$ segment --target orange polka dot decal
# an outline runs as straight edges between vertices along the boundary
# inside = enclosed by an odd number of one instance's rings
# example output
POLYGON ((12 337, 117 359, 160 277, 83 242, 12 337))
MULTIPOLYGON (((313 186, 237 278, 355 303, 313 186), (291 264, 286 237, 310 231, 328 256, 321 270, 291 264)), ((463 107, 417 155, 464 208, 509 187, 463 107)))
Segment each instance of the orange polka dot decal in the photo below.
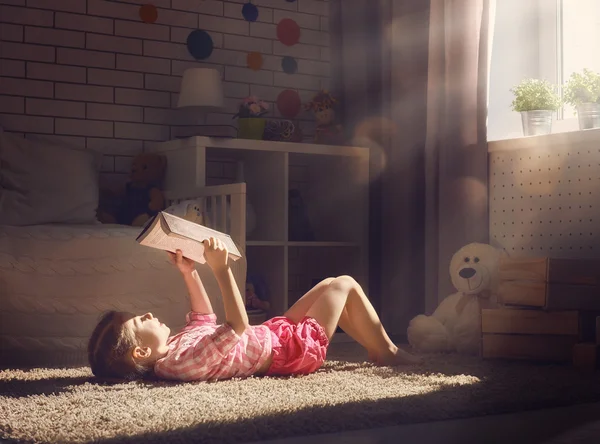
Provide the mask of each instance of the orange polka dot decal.
POLYGON ((257 52, 252 52, 247 55, 247 64, 248 68, 253 69, 251 70, 257 71, 261 69, 263 64, 263 59, 261 54, 257 52))
POLYGON ((157 21, 158 15, 158 11, 155 5, 149 4, 145 4, 140 7, 139 11, 139 15, 142 21, 146 23, 153 23, 157 21))

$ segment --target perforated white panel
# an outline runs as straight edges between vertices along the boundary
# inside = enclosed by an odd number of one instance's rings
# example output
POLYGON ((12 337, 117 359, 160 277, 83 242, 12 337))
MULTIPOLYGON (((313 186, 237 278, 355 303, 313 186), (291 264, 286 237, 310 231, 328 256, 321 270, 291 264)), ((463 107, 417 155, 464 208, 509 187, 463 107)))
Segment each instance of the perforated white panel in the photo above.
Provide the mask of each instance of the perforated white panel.
POLYGON ((511 255, 574 258, 600 258, 600 147, 596 146, 574 149, 553 147, 511 151, 491 152, 489 156, 490 178, 490 236, 492 242, 504 248, 511 255))

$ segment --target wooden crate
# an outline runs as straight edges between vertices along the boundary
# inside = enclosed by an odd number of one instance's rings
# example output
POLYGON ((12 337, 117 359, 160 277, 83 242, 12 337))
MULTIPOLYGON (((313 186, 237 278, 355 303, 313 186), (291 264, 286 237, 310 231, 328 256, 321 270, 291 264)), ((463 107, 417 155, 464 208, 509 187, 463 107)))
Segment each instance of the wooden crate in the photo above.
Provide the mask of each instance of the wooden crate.
POLYGON ((585 371, 594 371, 600 369, 600 345, 589 342, 587 343, 579 343, 574 346, 573 351, 573 365, 578 368, 585 371))
POLYGON ((498 294, 499 301, 506 305, 542 308, 546 310, 600 310, 600 260, 564 259, 542 257, 540 258, 504 258, 500 261, 499 268, 500 284, 498 294))
POLYGON ((577 311, 565 311, 547 312, 539 310, 508 308, 503 308, 499 309, 482 309, 482 333, 497 334, 525 334, 560 335, 579 335, 579 315, 577 311))
POLYGON ((578 312, 574 311, 547 312, 539 310, 525 310, 513 308, 506 308, 502 309, 482 309, 482 342, 481 357, 488 359, 500 358, 507 359, 521 359, 539 361, 559 361, 566 362, 572 359, 574 345, 578 342, 580 329, 578 312))
POLYGON ((482 342, 482 357, 485 359, 508 359, 537 361, 560 362, 569 362, 572 358, 573 347, 577 344, 577 336, 527 335, 484 335, 482 342))
MULTIPOLYGON (((579 317, 580 335, 579 342, 597 342, 597 338, 599 332, 597 326, 598 322, 598 318, 600 315, 600 311, 591 311, 586 310, 582 311, 579 311, 579 317)), ((600 345, 600 340, 598 342, 600 345)))

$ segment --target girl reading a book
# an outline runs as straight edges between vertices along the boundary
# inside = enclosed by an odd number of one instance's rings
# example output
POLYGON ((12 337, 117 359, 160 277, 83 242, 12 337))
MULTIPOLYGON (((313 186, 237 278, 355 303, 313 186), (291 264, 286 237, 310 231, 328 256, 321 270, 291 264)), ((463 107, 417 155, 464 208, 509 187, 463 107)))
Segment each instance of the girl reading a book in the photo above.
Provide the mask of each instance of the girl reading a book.
POLYGON ((228 252, 220 240, 212 239, 205 241, 205 259, 215 276, 221 291, 226 315, 226 323, 218 325, 208 296, 196 270, 196 262, 182 256, 180 249, 176 254, 168 253, 184 279, 190 296, 191 310, 186 317, 187 324, 180 333, 170 336, 170 329, 150 313, 141 315, 112 311, 105 314, 93 331, 88 344, 88 359, 94 375, 105 378, 136 379, 150 376, 165 379, 187 381, 212 381, 237 377, 309 374, 320 368, 324 361, 330 341, 338 325, 348 334, 367 349, 370 360, 380 365, 395 365, 416 363, 419 359, 394 345, 385 331, 373 307, 359 284, 349 276, 325 279, 309 291, 282 316, 275 317, 259 325, 249 325, 243 299, 228 264, 228 252))

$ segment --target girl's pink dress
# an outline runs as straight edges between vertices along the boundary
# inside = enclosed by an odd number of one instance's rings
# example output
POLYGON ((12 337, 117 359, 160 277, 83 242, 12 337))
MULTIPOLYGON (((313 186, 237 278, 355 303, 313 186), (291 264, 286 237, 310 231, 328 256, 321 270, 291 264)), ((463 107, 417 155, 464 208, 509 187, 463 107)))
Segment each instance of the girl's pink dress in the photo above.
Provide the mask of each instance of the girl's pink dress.
POLYGON ((297 325, 285 316, 277 316, 261 324, 266 326, 272 331, 272 338, 273 360, 266 374, 270 376, 282 375, 309 374, 319 369, 325 360, 329 341, 324 329, 314 318, 304 317, 297 325))

